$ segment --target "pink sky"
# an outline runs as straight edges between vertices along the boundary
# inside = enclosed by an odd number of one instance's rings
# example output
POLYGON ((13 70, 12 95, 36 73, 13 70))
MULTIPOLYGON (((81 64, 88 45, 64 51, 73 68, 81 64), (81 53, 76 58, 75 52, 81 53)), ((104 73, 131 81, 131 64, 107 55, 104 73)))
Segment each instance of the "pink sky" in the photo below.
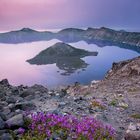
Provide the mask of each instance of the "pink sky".
MULTIPOLYGON (((25 1, 17 0, 8 0, 0 0, 0 12, 1 28, 11 27, 12 28, 18 28, 28 26, 28 27, 32 26, 36 28, 48 27, 54 26, 61 25, 61 23, 66 24, 68 24, 75 16, 80 18, 80 17, 84 15, 85 14, 81 11, 77 11, 77 13, 75 13, 75 11, 76 10, 71 10, 71 6, 74 9, 77 7, 71 3, 69 3, 68 0, 23 0, 25 1), (17 25, 16 23, 17 21, 17 25)), ((76 22, 76 17, 75 20, 76 22)))
POLYGON ((0 30, 6 30, 17 29, 25 27, 40 29, 54 28, 73 27, 99 26, 126 27, 130 26, 131 28, 135 27, 139 28, 140 22, 140 15, 139 17, 140 9, 140 1, 138 0, 0 0, 0 30))

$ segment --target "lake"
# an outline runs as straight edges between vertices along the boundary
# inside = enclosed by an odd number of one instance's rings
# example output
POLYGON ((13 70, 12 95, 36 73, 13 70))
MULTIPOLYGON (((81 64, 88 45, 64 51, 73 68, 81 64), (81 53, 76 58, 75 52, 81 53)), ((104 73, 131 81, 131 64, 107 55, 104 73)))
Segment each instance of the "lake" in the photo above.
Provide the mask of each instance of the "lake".
POLYGON ((28 85, 41 84, 50 88, 71 84, 75 82, 79 82, 83 84, 87 84, 91 82, 93 80, 98 80, 103 79, 107 71, 112 67, 112 63, 114 62, 118 62, 124 60, 125 60, 139 56, 140 49, 136 51, 135 50, 131 50, 117 46, 108 46, 100 47, 94 44, 89 44, 85 41, 81 41, 73 43, 68 43, 74 47, 91 51, 97 51, 99 55, 95 56, 89 56, 81 59, 87 64, 88 64, 86 68, 77 69, 75 72, 66 75, 64 70, 60 69, 55 65, 57 64, 41 65, 32 65, 25 61, 32 58, 35 56, 41 51, 51 46, 60 41, 56 39, 52 39, 54 40, 28 43, 14 44, 4 44, 0 43, 0 61, 1 59, 0 68, 0 80, 6 78, 9 80, 10 84, 15 85, 21 85, 19 84, 28 85))

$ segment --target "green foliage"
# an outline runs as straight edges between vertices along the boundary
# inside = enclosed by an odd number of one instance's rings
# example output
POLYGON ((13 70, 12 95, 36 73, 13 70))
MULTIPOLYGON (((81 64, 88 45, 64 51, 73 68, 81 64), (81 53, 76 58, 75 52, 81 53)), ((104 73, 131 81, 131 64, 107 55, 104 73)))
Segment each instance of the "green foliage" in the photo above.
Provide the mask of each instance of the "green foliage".
POLYGON ((92 100, 91 103, 91 107, 96 108, 103 109, 104 110, 106 106, 105 104, 104 104, 100 101, 96 100, 92 100))
POLYGON ((132 114, 131 117, 135 119, 140 119, 140 114, 132 114))
POLYGON ((118 105, 117 104, 117 100, 115 99, 113 100, 109 103, 109 105, 114 106, 118 105))

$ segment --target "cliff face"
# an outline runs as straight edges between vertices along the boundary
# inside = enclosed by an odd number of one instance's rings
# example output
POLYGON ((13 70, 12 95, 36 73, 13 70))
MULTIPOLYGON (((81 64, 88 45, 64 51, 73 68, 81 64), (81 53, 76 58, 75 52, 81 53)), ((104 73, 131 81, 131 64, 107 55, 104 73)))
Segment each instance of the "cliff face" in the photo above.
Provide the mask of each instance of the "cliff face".
POLYGON ((139 57, 125 61, 122 61, 117 63, 113 63, 112 69, 107 73, 106 78, 107 79, 114 79, 129 78, 135 77, 137 78, 135 79, 140 78, 140 57, 139 57))
POLYGON ((18 43, 35 41, 48 40, 54 39, 55 38, 60 40, 64 42, 76 42, 82 40, 84 40, 89 43, 94 43, 98 45, 98 44, 104 46, 102 45, 111 44, 113 45, 118 44, 125 44, 135 46, 140 46, 140 33, 135 32, 117 31, 108 28, 102 27, 100 28, 88 28, 87 30, 72 28, 68 28, 60 31, 56 33, 46 32, 48 31, 43 32, 39 32, 28 28, 24 28, 18 31, 14 31, 0 34, 0 42, 5 43, 18 43))
POLYGON ((122 43, 136 46, 140 46, 140 33, 133 32, 117 31, 107 28, 103 27, 99 29, 89 28, 86 30, 84 35, 85 37, 86 38, 90 40, 94 39, 96 40, 107 41, 117 43, 122 43))

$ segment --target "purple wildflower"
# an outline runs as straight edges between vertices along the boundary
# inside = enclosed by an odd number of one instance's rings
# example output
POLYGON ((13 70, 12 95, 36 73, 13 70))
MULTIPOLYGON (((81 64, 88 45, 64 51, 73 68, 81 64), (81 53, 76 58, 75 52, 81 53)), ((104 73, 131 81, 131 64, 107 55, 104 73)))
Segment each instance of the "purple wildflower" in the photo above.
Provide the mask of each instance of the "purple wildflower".
POLYGON ((19 128, 18 131, 19 134, 24 134, 25 130, 24 128, 19 128))
MULTIPOLYGON (((53 134, 58 134, 62 140, 65 140, 67 136, 68 137, 71 138, 75 140, 80 139, 78 140, 84 139, 88 140, 99 139, 103 139, 114 140, 115 131, 112 127, 108 125, 104 125, 99 121, 95 120, 94 118, 88 117, 77 118, 77 117, 70 115, 65 115, 67 116, 62 115, 58 115, 49 113, 39 113, 35 114, 31 114, 31 123, 29 126, 29 130, 33 136, 41 137, 42 139, 48 137, 46 138, 51 138, 53 134)), ((21 131, 22 133, 22 128, 21 131)))

